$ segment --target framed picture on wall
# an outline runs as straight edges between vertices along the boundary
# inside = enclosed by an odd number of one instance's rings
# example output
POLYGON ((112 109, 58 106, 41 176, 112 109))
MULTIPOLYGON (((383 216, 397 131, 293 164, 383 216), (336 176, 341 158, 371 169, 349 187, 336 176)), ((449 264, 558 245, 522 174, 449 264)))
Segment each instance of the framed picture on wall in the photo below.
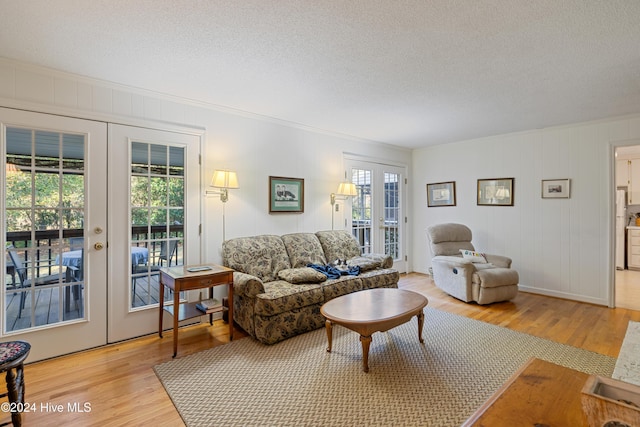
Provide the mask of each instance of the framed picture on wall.
POLYGON ((452 206, 456 206, 455 181, 451 182, 432 183, 426 185, 427 197, 427 203, 428 207, 452 206))
POLYGON ((554 180, 542 180, 542 198, 570 198, 570 179, 556 179, 554 180))
POLYGON ((514 178, 496 178, 492 179, 477 179, 477 206, 513 206, 514 202, 514 178))
POLYGON ((304 212, 304 179, 279 177, 269 176, 269 213, 300 213, 304 212))

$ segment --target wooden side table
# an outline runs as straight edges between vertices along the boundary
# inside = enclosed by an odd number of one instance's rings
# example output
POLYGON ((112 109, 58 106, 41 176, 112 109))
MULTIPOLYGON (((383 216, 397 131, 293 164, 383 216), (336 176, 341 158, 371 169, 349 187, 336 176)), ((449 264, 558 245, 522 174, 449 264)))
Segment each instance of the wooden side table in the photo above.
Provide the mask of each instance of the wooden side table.
POLYGON ((228 310, 229 340, 233 340, 233 269, 216 265, 197 265, 195 266, 186 266, 166 267, 160 269, 159 310, 159 335, 162 339, 163 325, 163 312, 167 310, 173 317, 173 358, 177 355, 179 321, 204 315, 196 306, 196 302, 180 304, 180 292, 191 290, 209 288, 212 296, 212 288, 219 285, 228 285, 228 310), (164 305, 164 290, 165 286, 173 291, 174 298, 173 305, 164 305), (198 270, 207 266, 207 269, 198 270))

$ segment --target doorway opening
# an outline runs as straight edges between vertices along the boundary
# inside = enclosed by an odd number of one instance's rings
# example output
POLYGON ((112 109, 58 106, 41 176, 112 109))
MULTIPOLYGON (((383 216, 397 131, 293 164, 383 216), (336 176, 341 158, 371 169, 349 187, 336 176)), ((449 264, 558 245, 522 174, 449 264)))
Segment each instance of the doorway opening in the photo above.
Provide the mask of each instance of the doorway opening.
POLYGON ((616 194, 615 219, 616 223, 615 232, 615 307, 624 308, 640 311, 640 145, 630 145, 615 147, 615 178, 616 194), (636 218, 639 220, 636 226, 636 218))

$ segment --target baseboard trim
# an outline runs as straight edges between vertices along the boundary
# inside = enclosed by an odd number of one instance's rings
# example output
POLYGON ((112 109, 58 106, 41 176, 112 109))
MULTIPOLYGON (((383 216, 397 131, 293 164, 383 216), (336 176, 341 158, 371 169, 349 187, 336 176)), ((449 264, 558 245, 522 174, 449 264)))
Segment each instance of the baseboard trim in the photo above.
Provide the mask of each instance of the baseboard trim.
POLYGON ((564 292, 555 291, 546 289, 542 289, 518 285, 519 291, 524 292, 546 296, 565 299, 598 305, 608 306, 608 301, 603 298, 596 298, 587 296, 564 292))

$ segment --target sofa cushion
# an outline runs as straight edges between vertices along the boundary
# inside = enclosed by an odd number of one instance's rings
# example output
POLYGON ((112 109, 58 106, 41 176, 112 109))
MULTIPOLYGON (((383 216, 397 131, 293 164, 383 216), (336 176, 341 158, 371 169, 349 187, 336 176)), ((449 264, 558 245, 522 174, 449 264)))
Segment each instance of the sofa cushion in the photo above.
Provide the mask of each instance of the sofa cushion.
POLYGON ((309 267, 302 267, 300 268, 294 268, 281 270, 277 273, 279 278, 293 284, 306 283, 317 283, 324 282, 327 278, 327 276, 320 272, 309 267))
POLYGON ((228 240, 223 243, 223 262, 225 266, 257 277, 264 282, 277 280, 277 275, 280 270, 291 268, 287 251, 280 237, 273 235, 261 235, 252 237, 244 237, 228 240))
POLYGON ((380 262, 380 268, 387 269, 392 268, 394 263, 393 257, 392 256, 387 254, 383 254, 371 253, 372 254, 368 254, 362 255, 366 258, 372 259, 380 262))
POLYGON ((314 264, 325 265, 327 262, 322 246, 316 235, 312 233, 294 233, 281 236, 289 257, 292 268, 305 267, 309 264, 314 264))
POLYGON ((398 271, 393 269, 376 269, 364 273, 358 276, 361 280, 363 289, 383 288, 397 288, 400 276, 398 271))
POLYGON ((350 259, 358 256, 362 253, 358 242, 349 232, 342 230, 319 231, 316 234, 322 246, 326 258, 328 262, 332 262, 338 259, 350 259))
POLYGON ((362 290, 363 286, 362 282, 358 276, 342 276, 336 279, 330 279, 323 283, 322 286, 325 302, 337 297, 362 290))
POLYGON ((315 304, 320 304, 324 302, 322 286, 318 284, 292 284, 283 280, 277 280, 264 283, 265 293, 256 296, 255 309, 255 314, 266 316, 270 316, 303 307, 315 304))
POLYGON ((380 261, 375 260, 368 258, 363 257, 355 257, 347 261, 348 266, 356 266, 360 267, 360 272, 364 272, 376 269, 380 266, 380 261))
POLYGON ((360 267, 361 272, 364 272, 376 269, 377 268, 389 268, 393 266, 393 259, 390 255, 378 254, 366 254, 366 255, 355 257, 348 260, 347 263, 350 266, 356 266, 360 267))

